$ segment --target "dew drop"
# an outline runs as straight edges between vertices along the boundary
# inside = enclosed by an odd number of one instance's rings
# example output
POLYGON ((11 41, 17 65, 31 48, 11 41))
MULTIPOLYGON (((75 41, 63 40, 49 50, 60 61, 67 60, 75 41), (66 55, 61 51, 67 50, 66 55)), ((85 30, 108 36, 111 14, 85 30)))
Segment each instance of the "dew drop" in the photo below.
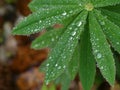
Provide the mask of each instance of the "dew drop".
POLYGON ((105 22, 101 22, 101 25, 105 25, 105 22))
POLYGON ((80 6, 82 6, 81 2, 79 5, 80 6))
POLYGON ((62 15, 64 16, 68 14, 66 13, 65 11, 62 15))
POLYGON ((57 64, 54 66, 57 67, 59 65, 57 64))
POLYGON ((52 38, 52 41, 54 41, 54 38, 52 38))
POLYGON ((115 44, 119 45, 120 43, 118 42, 115 44))
POLYGON ((49 64, 45 65, 48 66, 49 66, 49 64))
POLYGON ((98 53, 97 56, 98 60, 99 59, 102 57, 101 53, 98 53))
POLYGON ((66 67, 64 64, 63 68, 65 69, 66 67))
POLYGON ((41 21, 40 19, 39 23, 43 22, 41 21))
POLYGON ((82 24, 81 20, 78 25, 79 28, 82 24))
POLYGON ((74 32, 73 31, 72 36, 75 36, 76 34, 76 32, 74 32))
POLYGON ((105 68, 103 67, 103 66, 99 68, 101 69, 105 68))
POLYGON ((42 41, 42 44, 44 44, 44 41, 42 41))
POLYGON ((58 69, 61 69, 61 66, 59 66, 58 69))

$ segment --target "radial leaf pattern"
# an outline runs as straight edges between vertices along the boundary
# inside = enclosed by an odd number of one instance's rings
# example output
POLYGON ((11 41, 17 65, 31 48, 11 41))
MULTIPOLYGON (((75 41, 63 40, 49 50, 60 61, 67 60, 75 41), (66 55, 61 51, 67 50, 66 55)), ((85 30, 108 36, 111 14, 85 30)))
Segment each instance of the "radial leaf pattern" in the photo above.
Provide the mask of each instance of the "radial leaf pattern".
POLYGON ((45 80, 47 84, 48 83, 56 79, 62 75, 65 71, 72 73, 72 80, 75 75, 78 71, 81 79, 81 80, 84 90, 90 90, 91 86, 92 86, 95 74, 95 60, 97 64, 97 65, 106 81, 108 81, 110 85, 114 85, 116 71, 115 66, 113 55, 110 47, 112 47, 117 51, 120 53, 120 0, 33 0, 30 4, 29 6, 33 13, 24 19, 13 29, 12 33, 15 35, 28 35, 40 32, 44 29, 54 25, 54 24, 58 23, 62 24, 63 27, 57 30, 47 30, 46 33, 41 36, 35 40, 32 44, 32 48, 37 49, 46 48, 44 47, 49 47, 51 48, 50 52, 49 57, 44 63, 41 67, 45 68, 44 71, 46 74, 45 80), (76 68, 75 72, 70 71, 70 67, 74 70, 74 68, 76 68), (75 63, 78 62, 78 65, 75 67, 74 60, 76 60, 75 63), (80 50, 78 49, 77 51, 75 47, 79 47, 80 45, 80 50), (76 55, 78 54, 78 50, 79 50, 79 51, 80 55, 76 55), (90 78, 90 82, 87 82, 89 78, 90 78), (87 87, 84 87, 86 83, 87 87), (84 68, 83 70, 80 68, 84 68), (87 65, 82 65, 85 64, 87 65))

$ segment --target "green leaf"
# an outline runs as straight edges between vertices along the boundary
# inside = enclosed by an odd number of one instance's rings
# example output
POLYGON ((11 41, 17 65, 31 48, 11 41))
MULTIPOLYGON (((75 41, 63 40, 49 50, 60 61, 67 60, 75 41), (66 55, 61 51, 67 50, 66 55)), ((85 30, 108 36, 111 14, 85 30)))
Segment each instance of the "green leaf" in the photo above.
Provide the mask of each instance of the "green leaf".
POLYGON ((79 68, 79 74, 82 85, 84 90, 91 90, 92 86, 94 82, 96 68, 95 61, 94 57, 92 53, 92 49, 90 41, 90 37, 89 32, 88 24, 87 24, 84 31, 81 36, 80 47, 79 51, 80 49, 80 56, 79 65, 80 63, 79 68))
POLYGON ((66 69, 67 69, 70 76, 70 79, 73 80, 78 72, 79 64, 80 55, 79 54, 79 46, 77 44, 77 46, 70 61, 66 69))
POLYGON ((119 55, 117 54, 118 55, 114 55, 115 59, 116 69, 116 73, 117 81, 119 79, 120 81, 120 64, 119 55))
POLYGON ((66 69, 64 72, 64 73, 59 76, 56 80, 57 83, 60 84, 61 84, 61 90, 68 90, 71 82, 70 75, 66 69))
POLYGON ((86 17, 87 13, 85 10, 84 12, 83 12, 78 16, 77 17, 68 27, 64 33, 59 40, 55 47, 54 49, 53 47, 51 54, 50 52, 50 57, 48 58, 48 62, 47 66, 48 68, 46 72, 46 78, 45 76, 46 83, 47 83, 57 78, 65 69, 65 68, 69 62, 71 58, 71 54, 72 55, 75 48, 78 42, 79 36, 81 33, 84 27, 86 17))
POLYGON ((13 34, 22 35, 26 35, 33 34, 39 32, 43 29, 50 26, 55 24, 56 23, 60 23, 67 18, 68 18, 80 12, 81 10, 78 8, 77 10, 76 7, 74 7, 74 9, 73 7, 71 11, 71 8, 66 8, 62 9, 58 8, 56 9, 52 9, 46 10, 44 13, 43 10, 39 10, 39 11, 34 13, 26 18, 17 25, 18 26, 14 28, 12 32, 13 34))
POLYGON ((53 47, 58 40, 62 33, 63 33, 64 29, 56 29, 58 30, 54 30, 47 32, 33 41, 31 47, 35 49, 40 49, 48 47, 53 47))
POLYGON ((109 6, 102 8, 105 9, 106 9, 110 11, 115 12, 120 14, 120 4, 118 4, 114 6, 109 6))
POLYGON ((33 41, 31 47, 35 49, 40 49, 48 47, 53 48, 57 42, 60 37, 63 33, 68 25, 73 21, 76 16, 75 14, 74 17, 70 18, 67 19, 63 21, 63 24, 65 24, 61 26, 63 27, 58 29, 54 29, 52 30, 47 32, 39 37, 33 41))
POLYGON ((81 7, 82 4, 80 5, 81 2, 78 0, 74 0, 74 3, 73 0, 58 0, 60 1, 54 0, 48 0, 50 1, 46 0, 33 0, 29 5, 29 6, 32 11, 36 11, 40 9, 46 10, 50 8, 55 8, 62 7, 63 9, 67 7, 73 7, 77 6, 81 7))
POLYGON ((103 9, 101 9, 101 14, 103 14, 105 16, 111 21, 120 27, 120 13, 115 12, 103 9), (114 16, 114 17, 113 18, 113 16, 114 16))
POLYGON ((102 29, 96 19, 94 14, 93 13, 92 11, 89 16, 89 23, 90 35, 93 51, 93 53, 97 62, 97 65, 101 72, 104 78, 112 85, 114 84, 115 78, 115 64, 112 53, 108 44, 105 36, 103 32, 102 33, 102 29))
POLYGON ((112 45, 115 49, 116 50, 120 53, 120 27, 114 24, 114 22, 112 22, 106 18, 106 17, 102 15, 96 10, 96 15, 98 19, 103 31, 106 35, 108 39, 112 45))
POLYGON ((92 4, 93 3, 95 7, 102 7, 109 6, 113 6, 117 4, 120 4, 120 0, 92 0, 92 4))

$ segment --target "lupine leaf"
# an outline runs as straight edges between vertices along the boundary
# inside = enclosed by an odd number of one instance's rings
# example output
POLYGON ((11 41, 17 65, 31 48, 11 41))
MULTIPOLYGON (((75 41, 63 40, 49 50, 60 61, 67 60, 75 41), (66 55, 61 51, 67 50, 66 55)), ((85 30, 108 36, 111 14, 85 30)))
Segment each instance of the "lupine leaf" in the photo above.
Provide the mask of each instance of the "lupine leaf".
POLYGON ((59 40, 55 47, 52 51, 49 58, 48 59, 48 63, 47 65, 49 69, 46 72, 46 79, 45 77, 46 83, 50 82, 50 81, 55 79, 62 73, 69 62, 71 58, 71 54, 72 55, 75 48, 78 42, 79 35, 80 35, 84 27, 86 17, 87 13, 85 10, 84 12, 83 12, 78 16, 77 17, 68 27, 64 33, 59 40))
POLYGON ((111 21, 120 27, 120 13, 115 12, 103 9, 102 8, 101 13, 105 16, 111 21), (114 16, 114 17, 113 18, 113 16, 114 16))
POLYGON ((53 48, 57 42, 62 33, 64 32, 66 28, 69 24, 70 23, 73 21, 76 16, 75 14, 75 16, 67 19, 63 21, 62 27, 58 29, 54 29, 50 31, 47 32, 33 41, 31 47, 35 49, 40 49, 48 47, 53 48))
POLYGON ((97 65, 99 68, 104 78, 112 85, 114 84, 115 78, 115 64, 112 53, 108 44, 105 36, 103 32, 102 33, 102 29, 96 19, 94 14, 91 12, 89 16, 89 21, 90 35, 93 51, 93 53, 95 57, 97 64, 97 65))
POLYGON ((106 9, 110 11, 115 12, 120 14, 120 4, 118 4, 114 6, 109 6, 102 8, 105 9, 106 9))
POLYGON ((93 3, 95 7, 102 7, 109 6, 113 6, 117 4, 120 4, 120 0, 92 0, 92 4, 93 3))
POLYGON ((29 6, 32 11, 36 11, 40 9, 44 9, 45 10, 51 8, 64 7, 62 8, 70 7, 81 6, 78 4, 80 4, 79 0, 74 0, 74 2, 71 0, 58 0, 60 1, 54 0, 48 0, 50 1, 46 0, 36 0, 32 1, 29 5, 29 6))
POLYGON ((80 58, 79 62, 80 66, 79 64, 79 70, 80 80, 82 84, 84 90, 91 90, 92 86, 94 82, 96 68, 95 64, 95 60, 93 54, 92 53, 92 49, 90 41, 90 37, 89 32, 88 24, 87 24, 84 31, 81 36, 80 45, 80 50, 79 48, 80 52, 80 58))
POLYGON ((113 56, 115 57, 116 70, 116 76, 120 81, 120 61, 118 56, 120 55, 117 54, 113 56))
MULTIPOLYGON (((96 13, 98 20, 99 18, 99 22, 101 26, 103 31, 106 35, 108 39, 112 45, 115 49, 116 50, 120 53, 120 27, 114 24, 114 22, 112 22, 106 18, 106 17, 102 15, 97 11, 96 10, 97 15, 96 13)), ((119 19, 119 18, 118 17, 118 19, 119 19)))
POLYGON ((56 29, 58 30, 54 30, 47 32, 41 36, 36 39, 34 39, 36 40, 32 42, 32 46, 31 47, 35 49, 40 49, 48 47, 50 47, 54 46, 54 45, 57 41, 59 38, 61 34, 61 32, 62 34, 64 29, 56 29))
POLYGON ((61 86, 62 84, 61 90, 68 90, 70 85, 71 80, 70 75, 67 71, 66 69, 65 71, 61 76, 61 82, 60 80, 61 86))
POLYGON ((34 13, 28 17, 24 19, 21 23, 19 23, 17 27, 14 28, 12 33, 15 34, 26 35, 33 34, 39 32, 43 29, 52 25, 56 23, 60 23, 65 19, 69 17, 74 15, 75 14, 80 12, 80 11, 79 9, 74 10, 74 7, 73 10, 72 10, 68 8, 64 8, 64 10, 62 9, 58 10, 58 9, 59 8, 55 9, 46 10, 46 12, 41 11, 35 12, 35 15, 34 13))
POLYGON ((71 82, 71 80, 69 72, 66 70, 55 80, 55 84, 60 85, 61 85, 61 90, 68 90, 71 82))
POLYGON ((68 72, 70 76, 70 79, 73 80, 74 79, 76 74, 78 73, 79 63, 78 63, 80 58, 79 51, 79 46, 78 44, 75 50, 69 63, 66 69, 67 69, 68 72))

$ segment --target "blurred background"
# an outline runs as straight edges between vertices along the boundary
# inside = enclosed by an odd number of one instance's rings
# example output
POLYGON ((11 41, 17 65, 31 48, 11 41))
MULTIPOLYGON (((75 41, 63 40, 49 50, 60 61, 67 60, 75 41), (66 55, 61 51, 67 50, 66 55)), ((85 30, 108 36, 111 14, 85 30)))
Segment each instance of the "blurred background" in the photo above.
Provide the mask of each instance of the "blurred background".
MULTIPOLYGON (((21 20, 26 16, 27 16, 32 13, 31 12, 27 6, 28 6, 28 3, 32 0, 0 0, 0 90, 60 90, 61 86, 62 85, 56 85, 52 83, 46 86, 45 84, 44 86, 44 75, 43 73, 39 71, 39 67, 43 61, 47 58, 49 49, 38 50, 34 50, 30 48, 30 45, 31 43, 37 36, 42 34, 43 33, 34 34, 36 35, 24 36, 12 36, 11 33, 12 28, 21 20)), ((99 77, 92 90, 120 90, 120 87, 118 83, 115 84, 114 88, 111 88, 108 84, 108 83, 103 80, 99 80, 99 77)), ((69 90, 82 90, 81 84, 79 81, 78 77, 76 76, 75 80, 72 81, 70 86, 69 90)), ((59 25, 58 25, 53 26, 58 29, 59 25)))

